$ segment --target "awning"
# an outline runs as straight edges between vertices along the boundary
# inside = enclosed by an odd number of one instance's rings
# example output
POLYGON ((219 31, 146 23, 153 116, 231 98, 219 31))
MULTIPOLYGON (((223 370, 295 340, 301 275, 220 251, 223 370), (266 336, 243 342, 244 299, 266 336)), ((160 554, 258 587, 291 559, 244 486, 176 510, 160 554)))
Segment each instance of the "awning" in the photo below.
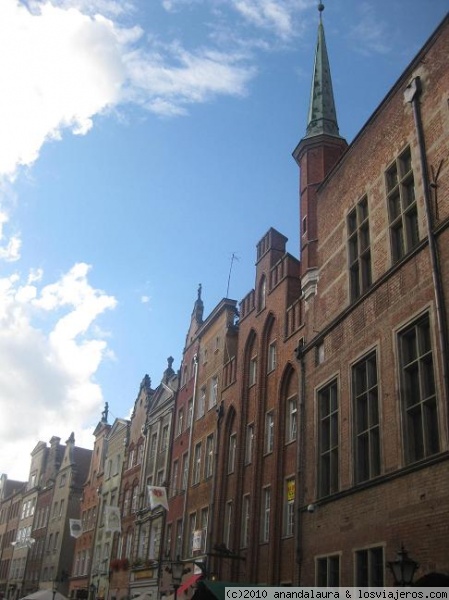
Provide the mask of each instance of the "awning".
POLYGON ((214 599, 219 600, 226 600, 225 595, 226 587, 252 587, 256 585, 254 584, 220 581, 214 581, 205 579, 200 582, 196 592, 192 600, 210 600, 214 599))
POLYGON ((191 587, 200 578, 202 574, 200 573, 198 574, 194 574, 192 575, 186 580, 184 582, 178 589, 177 592, 177 596, 179 597, 191 587))
MULTIPOLYGON (((187 578, 182 585, 178 588, 176 596, 177 600, 185 600, 185 596, 187 592, 197 581, 202 575, 201 573, 196 573, 187 578)), ((170 595, 165 597, 165 600, 175 600, 175 594, 170 595)), ((137 600, 139 599, 134 599, 137 600)))

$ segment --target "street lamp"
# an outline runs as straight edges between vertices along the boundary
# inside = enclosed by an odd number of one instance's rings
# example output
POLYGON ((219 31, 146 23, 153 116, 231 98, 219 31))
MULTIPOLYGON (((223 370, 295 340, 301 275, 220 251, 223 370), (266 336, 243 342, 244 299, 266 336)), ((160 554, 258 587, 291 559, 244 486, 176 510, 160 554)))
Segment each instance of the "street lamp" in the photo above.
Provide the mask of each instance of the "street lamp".
POLYGON ((395 585, 405 587, 411 585, 415 573, 419 566, 419 564, 408 556, 403 544, 401 544, 401 549, 397 552, 396 559, 392 561, 388 561, 387 564, 391 571, 395 582, 395 585))
POLYGON ((177 593, 182 581, 182 577, 185 573, 184 564, 180 560, 179 555, 176 561, 171 562, 171 572, 172 582, 175 592, 174 596, 174 600, 177 600, 177 593))

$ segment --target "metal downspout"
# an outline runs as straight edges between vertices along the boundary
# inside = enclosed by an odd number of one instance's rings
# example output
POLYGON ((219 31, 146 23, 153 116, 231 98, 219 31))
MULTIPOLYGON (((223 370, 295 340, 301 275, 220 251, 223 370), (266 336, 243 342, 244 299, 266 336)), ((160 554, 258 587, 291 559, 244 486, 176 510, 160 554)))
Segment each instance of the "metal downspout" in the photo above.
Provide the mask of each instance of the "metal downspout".
POLYGON ((437 318, 438 335, 441 354, 441 365, 443 376, 443 387, 446 405, 448 411, 449 388, 448 367, 448 346, 447 321, 438 249, 434 233, 430 186, 427 161, 424 131, 422 120, 421 109, 419 100, 422 93, 422 86, 420 77, 416 76, 411 82, 404 93, 404 99, 412 105, 422 173, 424 202, 427 225, 427 236, 429 248, 433 281, 434 285, 436 314, 437 318))

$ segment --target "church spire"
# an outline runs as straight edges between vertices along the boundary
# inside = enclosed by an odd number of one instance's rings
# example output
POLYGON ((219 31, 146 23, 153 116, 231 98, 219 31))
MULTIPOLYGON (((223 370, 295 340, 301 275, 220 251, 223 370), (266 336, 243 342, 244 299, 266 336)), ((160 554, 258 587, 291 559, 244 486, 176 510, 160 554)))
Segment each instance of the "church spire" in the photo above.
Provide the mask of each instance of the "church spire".
POLYGON ((307 129, 306 133, 293 152, 293 156, 300 168, 300 209, 301 219, 300 230, 301 282, 303 297, 306 301, 316 293, 318 281, 318 242, 317 219, 317 190, 347 148, 347 142, 340 136, 337 121, 329 64, 322 20, 323 5, 320 0, 318 7, 320 17, 313 75, 307 129))
POLYGON ((324 9, 324 5, 320 2, 318 6, 320 17, 315 55, 314 68, 310 98, 306 138, 321 134, 325 134, 333 136, 340 137, 336 113, 329 62, 322 19, 322 13, 324 9))

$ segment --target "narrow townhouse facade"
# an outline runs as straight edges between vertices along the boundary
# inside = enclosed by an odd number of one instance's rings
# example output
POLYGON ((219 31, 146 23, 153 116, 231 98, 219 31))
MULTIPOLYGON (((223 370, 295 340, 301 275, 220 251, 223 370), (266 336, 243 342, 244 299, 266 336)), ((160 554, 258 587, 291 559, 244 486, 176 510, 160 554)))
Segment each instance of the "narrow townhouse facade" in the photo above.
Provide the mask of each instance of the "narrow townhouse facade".
POLYGON ((231 580, 263 583, 267 585, 295 583, 295 559, 294 518, 297 454, 298 373, 294 352, 301 328, 302 318, 298 299, 300 295, 299 261, 286 251, 286 238, 272 227, 257 245, 255 286, 240 303, 240 311, 235 392, 227 412, 226 428, 228 433, 221 464, 226 504, 223 518, 223 540, 230 541, 226 546, 236 556, 228 560, 224 575, 231 580), (234 445, 236 457, 234 465, 234 445))
POLYGON ((145 453, 145 426, 150 408, 154 391, 151 385, 151 378, 146 374, 140 385, 139 391, 135 401, 127 433, 127 437, 123 440, 125 453, 119 498, 119 504, 121 511, 121 534, 111 560, 120 559, 120 567, 111 569, 109 585, 112 595, 119 600, 130 597, 130 575, 129 570, 133 567, 137 558, 138 540, 136 533, 136 516, 141 504, 143 464, 145 453))
POLYGON ((309 250, 303 249, 301 261, 306 260, 302 273, 305 302, 304 343, 296 352, 302 374, 303 432, 300 454, 304 470, 303 490, 298 509, 299 582, 304 585, 394 585, 393 577, 387 565, 402 548, 420 565, 416 576, 430 572, 448 573, 447 536, 449 529, 448 483, 448 323, 449 126, 448 93, 449 20, 448 16, 416 56, 348 148, 328 165, 322 157, 328 150, 329 135, 338 156, 340 141, 338 130, 326 130, 328 117, 335 127, 336 121, 325 106, 318 109, 320 121, 309 120, 309 128, 294 153, 301 170, 301 207, 308 201, 302 233, 309 250), (309 231, 314 241, 306 239, 309 231))
POLYGON ((197 353, 197 380, 192 405, 188 412, 188 425, 191 429, 192 442, 191 447, 189 484, 186 491, 185 525, 187 529, 184 544, 184 556, 195 561, 191 569, 194 575, 202 573, 213 577, 215 566, 212 561, 212 555, 216 553, 216 546, 222 541, 218 526, 221 516, 216 510, 217 502, 217 487, 219 482, 218 459, 222 443, 226 443, 222 434, 225 411, 222 395, 225 365, 237 355, 237 304, 235 300, 224 298, 217 304, 204 321, 196 333, 197 353))
MULTIPOLYGON (((46 557, 47 549, 46 541, 47 537, 47 529, 50 519, 52 504, 54 487, 58 471, 62 463, 65 450, 65 446, 60 443, 62 439, 57 436, 52 436, 49 442, 45 467, 38 484, 39 488, 36 507, 32 535, 35 541, 32 548, 32 552, 27 566, 30 570, 39 572, 39 587, 43 587, 43 581, 49 582, 49 571, 42 568, 44 559, 46 557)), ((53 585, 53 582, 45 584, 48 586, 53 585)))
POLYGON ((10 581, 10 572, 12 575, 12 560, 14 548, 12 544, 17 538, 18 519, 22 494, 27 483, 14 480, 9 480, 6 474, 2 474, 0 478, 0 593, 3 598, 17 598, 15 583, 10 581))
MULTIPOLYGON (((164 544, 164 554, 167 560, 184 560, 187 556, 187 544, 185 536, 187 531, 186 518, 188 506, 188 490, 191 483, 191 459, 193 443, 193 432, 189 424, 192 420, 195 409, 194 402, 196 398, 198 379, 197 375, 198 367, 199 345, 196 335, 203 322, 204 303, 201 297, 202 290, 200 285, 191 315, 191 319, 185 342, 181 367, 179 388, 176 399, 171 449, 170 479, 168 489, 168 500, 169 508, 165 525, 164 544)), ((162 593, 167 596, 173 591, 171 587, 171 579, 166 570, 162 570, 160 584, 162 593)))
POLYGON ((33 532, 35 525, 36 508, 39 490, 39 484, 46 466, 46 462, 48 454, 48 446, 43 442, 39 442, 31 453, 31 460, 28 481, 22 497, 22 501, 17 536, 14 544, 14 551, 12 560, 20 564, 20 574, 22 581, 17 584, 22 596, 37 590, 39 582, 39 562, 34 559, 37 552, 36 544, 36 540, 33 536, 33 532))
POLYGON ((184 573, 179 591, 186 599, 193 595, 197 579, 201 576, 211 576, 215 568, 213 561, 214 548, 218 543, 220 513, 216 511, 219 479, 218 458, 222 437, 221 433, 224 411, 222 396, 225 379, 225 365, 231 361, 235 365, 237 338, 236 320, 237 316, 236 301, 225 298, 219 302, 206 319, 203 319, 204 306, 199 285, 198 296, 194 304, 183 354, 180 387, 177 397, 173 435, 169 491, 169 509, 166 515, 164 546, 165 567, 161 571, 160 592, 169 597, 173 592, 169 561, 179 560, 184 564, 184 573))
POLYGON ((113 600, 117 590, 111 589, 110 584, 112 571, 118 572, 121 566, 120 559, 115 558, 118 544, 121 534, 121 525, 119 499, 120 486, 125 454, 125 442, 128 438, 129 421, 121 418, 116 418, 106 435, 104 445, 105 449, 104 470, 104 475, 101 487, 101 493, 103 504, 103 525, 95 528, 93 545, 101 560, 101 569, 94 575, 91 569, 89 573, 89 582, 88 589, 93 591, 98 589, 98 593, 105 598, 113 600))
POLYGON ((55 478, 52 488, 51 504, 47 504, 50 508, 47 525, 44 554, 42 562, 40 584, 40 589, 56 589, 67 597, 69 590, 69 577, 72 567, 75 545, 75 538, 71 535, 70 526, 70 519, 80 519, 80 503, 82 496, 83 486, 88 474, 92 454, 92 450, 76 447, 74 433, 72 432, 65 445, 63 458, 55 478))
POLYGON ((136 556, 130 572, 130 596, 134 597, 144 594, 149 598, 157 599, 163 566, 166 557, 164 545, 164 533, 166 518, 166 506, 152 502, 153 495, 149 493, 149 487, 167 488, 170 475, 170 447, 172 438, 173 418, 179 381, 179 375, 172 369, 174 359, 170 356, 167 360, 167 367, 164 372, 159 385, 155 388, 144 429, 145 443, 143 470, 141 477, 141 501, 136 516, 136 537, 137 545, 136 556))
POLYGON ((101 418, 93 432, 94 442, 89 469, 83 485, 80 506, 81 531, 77 532, 72 530, 72 536, 74 540, 74 556, 70 571, 69 586, 69 598, 86 599, 91 595, 103 598, 103 588, 99 586, 99 579, 103 573, 109 569, 109 557, 103 562, 105 558, 95 543, 95 535, 97 531, 101 531, 104 518, 104 493, 102 489, 104 472, 105 456, 107 450, 106 439, 111 428, 107 421, 108 415, 108 410, 106 405, 101 418), (92 581, 92 586, 98 586, 98 588, 90 587, 92 581))

